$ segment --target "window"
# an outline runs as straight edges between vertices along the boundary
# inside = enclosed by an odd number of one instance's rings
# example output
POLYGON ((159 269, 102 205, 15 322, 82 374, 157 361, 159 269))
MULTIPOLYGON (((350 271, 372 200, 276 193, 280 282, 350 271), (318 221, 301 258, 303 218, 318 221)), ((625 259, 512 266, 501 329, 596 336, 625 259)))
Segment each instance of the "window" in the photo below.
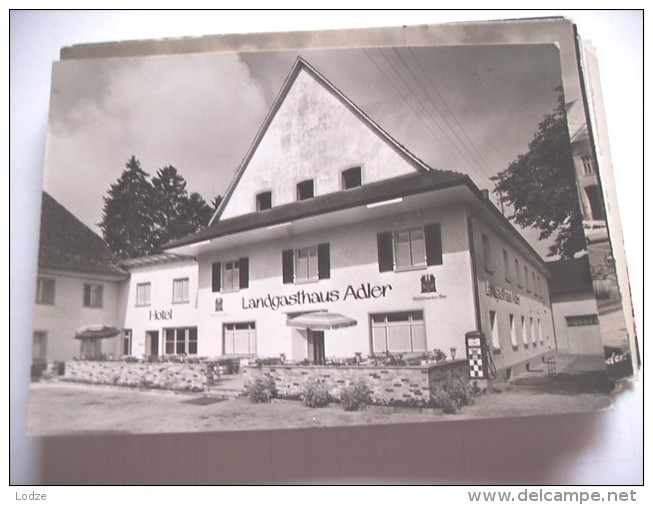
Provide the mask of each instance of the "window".
POLYGON ((151 283, 143 283, 137 284, 136 289, 136 306, 149 306, 151 302, 151 283))
POLYGON ((372 337, 372 349, 373 353, 426 351, 426 337, 424 320, 422 311, 413 311, 409 312, 400 312, 371 315, 372 337))
POLYGON ((97 308, 101 308, 103 305, 103 286, 98 284, 84 284, 84 296, 83 303, 84 307, 97 308))
POLYGON ((518 287, 522 287, 520 264, 519 260, 516 257, 514 261, 515 266, 515 270, 517 282, 518 287))
POLYGON ((526 317, 522 316, 521 319, 521 329, 522 339, 524 346, 524 347, 528 347, 529 342, 528 335, 528 330, 527 326, 526 317))
POLYGON ((256 327, 254 322, 243 322, 239 323, 228 323, 223 325, 223 354, 256 354, 256 327))
POLYGON ((439 265, 443 264, 443 259, 440 224, 435 223, 418 228, 396 232, 386 232, 377 234, 377 245, 379 268, 379 272, 416 268, 433 265, 439 265))
POLYGON ((32 363, 36 363, 43 364, 47 362, 47 333, 42 331, 35 331, 33 334, 32 363))
POLYGON ((509 258, 508 253, 504 248, 502 251, 503 259, 504 271, 504 275, 506 282, 512 282, 512 279, 510 274, 509 263, 509 258))
POLYGON ((122 354, 129 357, 132 353, 132 329, 123 329, 123 339, 122 354))
POLYGON ((84 339, 80 341, 80 351, 82 359, 96 359, 102 357, 102 339, 84 339))
POLYGON ((316 280, 318 277, 318 263, 317 246, 300 249, 295 250, 295 281, 310 280, 316 280))
POLYGON ((531 290, 529 284, 528 268, 525 264, 523 268, 524 272, 524 287, 526 288, 527 292, 530 292, 531 290))
POLYGON ((531 283, 532 290, 534 294, 537 294, 536 287, 536 276, 534 272, 531 272, 532 284, 531 283))
POLYGON ((530 321, 530 331, 531 341, 534 348, 537 344, 535 329, 535 325, 534 320, 531 316, 530 321))
POLYGON ((582 326, 599 325, 599 320, 597 314, 587 314, 589 315, 568 316, 564 319, 566 319, 567 326, 582 326))
POLYGON ((542 292, 541 279, 539 275, 537 277, 537 291, 540 297, 542 298, 544 297, 544 293, 542 292))
POLYGON ((589 175, 594 173, 594 170, 591 156, 587 155, 581 157, 582 168, 584 176, 585 175, 589 175))
POLYGON ((425 248, 425 238, 423 228, 416 228, 408 231, 395 232, 394 236, 395 254, 395 268, 400 269, 426 265, 425 248))
POLYGON ((356 166, 343 171, 341 174, 341 186, 343 190, 361 186, 362 185, 361 170, 361 166, 356 166))
POLYGON ((55 297, 55 280, 51 278, 38 277, 37 282, 37 286, 36 303, 46 305, 54 305, 55 297))
POLYGON ((256 195, 256 210, 259 211, 266 210, 272 208, 272 195, 271 191, 266 191, 256 195))
POLYGON ((496 311, 489 311, 490 319, 490 326, 492 346, 494 350, 500 350, 500 344, 498 324, 497 315, 496 311))
POLYGON ((223 291, 227 292, 232 291, 236 291, 240 289, 244 289, 249 287, 249 261, 247 256, 236 260, 231 260, 223 262, 216 262, 212 264, 212 292, 218 292, 223 291))
POLYGON ((299 201, 309 199, 314 197, 314 180, 310 179, 297 184, 297 200, 299 201))
POLYGON ((304 282, 330 278, 330 245, 327 243, 296 249, 284 250, 282 254, 283 283, 304 282))
POLYGON ((541 344, 545 343, 544 342, 544 339, 542 329, 541 321, 538 317, 537 322, 537 327, 539 339, 541 344))
POLYGON ((165 354, 172 355, 192 355, 197 354, 198 338, 197 331, 197 327, 187 327, 185 328, 168 328, 164 329, 165 341, 165 354))
POLYGON ((511 342, 513 349, 517 349, 518 347, 518 341, 516 324, 515 320, 515 316, 512 314, 509 315, 510 330, 511 342))
POLYGON ((493 260, 491 252, 491 248, 490 241, 488 236, 482 233, 483 255, 484 253, 485 270, 490 273, 494 273, 494 267, 493 260))
POLYGON ((234 261, 227 261, 223 263, 222 286, 222 291, 234 291, 239 289, 240 285, 240 270, 239 261, 238 260, 234 261))
POLYGON ((173 279, 173 296, 172 303, 187 303, 189 300, 189 278, 183 278, 179 279, 173 279))

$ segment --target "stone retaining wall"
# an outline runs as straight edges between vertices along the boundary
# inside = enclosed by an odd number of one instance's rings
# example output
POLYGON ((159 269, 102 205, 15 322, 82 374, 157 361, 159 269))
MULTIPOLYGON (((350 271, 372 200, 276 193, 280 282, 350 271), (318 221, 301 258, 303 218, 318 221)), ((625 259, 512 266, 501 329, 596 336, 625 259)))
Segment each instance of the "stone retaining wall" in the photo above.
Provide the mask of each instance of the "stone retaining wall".
POLYGON ((202 391, 219 379, 218 378, 214 363, 142 363, 87 361, 68 361, 65 366, 65 371, 62 380, 94 384, 111 385, 180 391, 202 391))
POLYGON ((329 390, 332 397, 338 399, 340 389, 349 381, 360 379, 364 380, 371 392, 375 403, 423 401, 427 401, 434 390, 436 383, 448 373, 468 373, 468 365, 466 359, 419 366, 389 366, 385 367, 358 365, 350 366, 327 366, 311 365, 307 366, 289 365, 266 365, 259 367, 246 367, 243 372, 247 375, 261 373, 274 379, 279 398, 296 398, 301 395, 307 381, 316 379, 324 382, 329 390))

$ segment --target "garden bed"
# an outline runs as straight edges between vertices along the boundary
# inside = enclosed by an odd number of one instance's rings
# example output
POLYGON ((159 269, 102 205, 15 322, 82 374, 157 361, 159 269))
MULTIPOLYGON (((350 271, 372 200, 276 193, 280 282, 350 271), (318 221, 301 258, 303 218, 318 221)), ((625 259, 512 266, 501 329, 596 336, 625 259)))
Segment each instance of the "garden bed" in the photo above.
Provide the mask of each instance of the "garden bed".
POLYGON ((274 383, 277 398, 300 399, 304 396, 307 382, 321 383, 334 401, 340 401, 340 395, 345 385, 358 381, 365 383, 370 395, 370 403, 376 405, 419 407, 427 406, 438 390, 438 385, 445 377, 453 375, 466 377, 468 373, 468 365, 466 360, 455 360, 444 362, 410 366, 342 365, 336 366, 275 364, 244 368, 245 378, 262 375, 271 379, 274 383))

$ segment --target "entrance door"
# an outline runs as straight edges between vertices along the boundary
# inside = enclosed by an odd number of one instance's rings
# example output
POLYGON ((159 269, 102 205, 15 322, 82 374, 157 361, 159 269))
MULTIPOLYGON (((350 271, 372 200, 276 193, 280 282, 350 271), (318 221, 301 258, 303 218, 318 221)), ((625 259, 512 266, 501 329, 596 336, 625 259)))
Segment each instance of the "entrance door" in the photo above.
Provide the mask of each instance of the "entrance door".
POLYGON ((325 364, 325 354, 324 331, 313 331, 315 330, 307 330, 308 334, 308 354, 309 360, 316 364, 325 364))
POLYGON ((146 331, 146 356, 159 356, 159 331, 146 331))

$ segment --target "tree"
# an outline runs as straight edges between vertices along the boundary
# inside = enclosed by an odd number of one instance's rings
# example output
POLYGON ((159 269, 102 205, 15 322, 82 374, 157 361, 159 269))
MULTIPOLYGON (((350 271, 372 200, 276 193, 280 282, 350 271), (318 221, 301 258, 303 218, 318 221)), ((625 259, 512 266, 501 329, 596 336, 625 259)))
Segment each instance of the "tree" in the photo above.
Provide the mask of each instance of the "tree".
POLYGON ((575 170, 567 125, 566 110, 562 90, 558 88, 558 104, 552 113, 546 115, 540 123, 527 153, 519 156, 505 169, 492 178, 495 182, 494 192, 498 195, 502 203, 507 203, 514 209, 514 214, 508 218, 523 226, 535 227, 540 230, 539 240, 554 239, 549 248, 548 256, 559 256, 564 259, 571 258, 586 247, 582 225, 582 217, 576 185, 575 170))
POLYGON ((142 169, 138 160, 132 155, 117 182, 111 185, 104 199, 103 218, 99 225, 102 230, 104 239, 113 253, 120 258, 126 258, 151 254, 157 247, 153 234, 153 227, 154 217, 152 211, 152 204, 154 192, 152 187, 147 179, 149 175, 142 169))
POLYGON ((183 237, 199 230, 207 225, 214 211, 199 193, 188 194, 186 181, 173 166, 166 166, 158 170, 152 181, 148 181, 148 174, 141 169, 139 161, 133 155, 126 165, 126 169, 115 184, 111 185, 105 200, 103 220, 100 224, 105 240, 114 254, 121 258, 138 257, 158 252, 169 241, 183 237))

